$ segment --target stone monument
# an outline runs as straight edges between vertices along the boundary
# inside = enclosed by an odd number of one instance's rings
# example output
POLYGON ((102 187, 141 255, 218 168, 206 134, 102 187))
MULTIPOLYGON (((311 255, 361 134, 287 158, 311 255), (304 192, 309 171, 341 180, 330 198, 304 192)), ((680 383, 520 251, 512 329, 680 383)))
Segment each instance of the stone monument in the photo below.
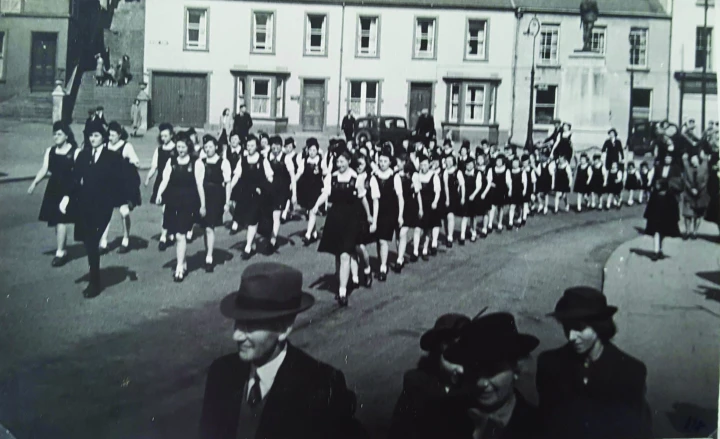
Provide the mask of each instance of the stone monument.
POLYGON ((580 13, 583 31, 583 46, 582 51, 587 52, 592 51, 592 32, 594 24, 597 20, 599 13, 597 2, 596 0, 583 0, 580 6, 580 13))

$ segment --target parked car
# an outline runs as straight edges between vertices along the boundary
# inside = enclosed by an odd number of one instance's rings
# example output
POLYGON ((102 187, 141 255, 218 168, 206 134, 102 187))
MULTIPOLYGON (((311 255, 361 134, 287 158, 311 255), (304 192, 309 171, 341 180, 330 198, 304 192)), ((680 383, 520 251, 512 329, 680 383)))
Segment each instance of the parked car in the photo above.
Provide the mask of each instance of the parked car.
POLYGON ((632 131, 628 144, 628 150, 632 152, 636 156, 641 156, 654 153, 656 139, 663 134, 670 138, 673 143, 683 148, 686 141, 682 136, 679 128, 674 124, 664 119, 664 121, 649 121, 639 122, 634 125, 632 131))
POLYGON ((396 147, 402 144, 403 140, 411 135, 411 130, 409 129, 405 118, 394 116, 373 116, 369 117, 364 117, 356 119, 355 128, 355 136, 356 142, 360 145, 369 140, 375 142, 382 143, 388 141, 392 142, 396 147))

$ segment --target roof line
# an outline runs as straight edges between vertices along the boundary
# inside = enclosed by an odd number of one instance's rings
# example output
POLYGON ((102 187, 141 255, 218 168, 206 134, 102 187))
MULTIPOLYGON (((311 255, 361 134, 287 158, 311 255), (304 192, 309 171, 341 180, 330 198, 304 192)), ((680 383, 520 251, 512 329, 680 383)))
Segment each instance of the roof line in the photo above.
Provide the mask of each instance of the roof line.
MULTIPOLYGON (((636 18, 666 19, 670 20, 672 17, 666 13, 660 12, 655 13, 649 12, 606 12, 600 11, 598 18, 606 17, 623 18, 629 17, 636 18)), ((524 6, 520 8, 524 12, 551 14, 560 15, 575 15, 579 16, 578 10, 574 9, 549 8, 535 7, 526 7, 524 6)))

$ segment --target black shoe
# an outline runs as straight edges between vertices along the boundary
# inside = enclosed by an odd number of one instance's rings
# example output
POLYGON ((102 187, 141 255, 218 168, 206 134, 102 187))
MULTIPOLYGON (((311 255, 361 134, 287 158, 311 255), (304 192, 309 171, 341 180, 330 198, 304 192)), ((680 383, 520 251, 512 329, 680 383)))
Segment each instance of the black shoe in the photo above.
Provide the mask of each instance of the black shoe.
POLYGON ((428 254, 424 253, 423 253, 422 257, 423 261, 429 261, 430 258, 428 254))
POLYGON ((683 233, 682 235, 682 239, 683 241, 687 241, 689 239, 689 235, 687 233, 683 233))
POLYGON ((60 267, 64 265, 67 261, 68 257, 66 252, 63 256, 55 256, 52 261, 51 264, 52 267, 60 267))
POLYGON ((207 273, 211 273, 214 272, 214 267, 213 263, 210 263, 206 262, 204 266, 204 268, 207 273))
POLYGON ((697 240, 697 235, 696 233, 692 233, 690 236, 690 239, 693 240, 697 240))
POLYGON ((338 298, 338 305, 341 307, 347 307, 348 305, 348 300, 347 296, 343 296, 338 298))
POLYGON ((410 256, 409 260, 413 263, 418 261, 419 257, 419 255, 414 253, 410 256))
POLYGON ((185 277, 185 272, 182 273, 175 273, 173 276, 173 281, 176 283, 182 283, 185 277))
POLYGON ((358 289, 359 285, 359 283, 351 279, 348 280, 347 291, 349 292, 358 289))
POLYGON ((435 256, 437 255, 438 251, 438 250, 437 246, 431 246, 430 251, 430 255, 435 256))
POLYGON ((497 231, 498 234, 502 234, 503 230, 503 228, 498 228, 497 231))
POLYGON ((364 273, 364 287, 366 288, 370 288, 372 287, 373 279, 373 273, 372 271, 369 273, 364 273))
POLYGON ((164 252, 167 248, 168 247, 168 243, 165 241, 160 241, 158 244, 158 249, 160 252, 164 252))
POLYGON ((378 274, 378 280, 382 282, 385 282, 387 279, 387 272, 380 271, 378 274))
POLYGON ((120 254, 126 254, 130 252, 130 248, 131 247, 122 245, 118 248, 117 253, 120 254))
POLYGON ((404 268, 404 261, 400 263, 398 263, 396 262, 393 266, 392 268, 394 272, 399 274, 401 273, 403 268, 404 268))
POLYGON ((488 232, 482 231, 481 230, 480 237, 483 239, 487 238, 488 234, 488 232))
POLYGON ((458 243, 459 243, 460 246, 464 246, 465 244, 465 239, 460 239, 458 243))
POLYGON ((452 248, 453 246, 453 241, 447 241, 446 246, 448 248, 452 248))
POLYGON ((101 291, 101 287, 99 282, 90 282, 90 283, 83 292, 83 297, 88 299, 97 297, 100 293, 101 291))
POLYGON ((244 260, 248 260, 255 254, 255 250, 254 249, 249 252, 243 251, 241 257, 244 260))
POLYGON ((471 242, 476 242, 477 240, 477 235, 472 235, 470 239, 471 242))
POLYGON ((108 252, 108 246, 100 246, 99 249, 99 253, 102 257, 102 255, 106 255, 108 252))
POLYGON ((229 235, 232 236, 237 235, 235 234, 239 233, 239 226, 238 229, 232 229, 232 225, 230 229, 229 235))

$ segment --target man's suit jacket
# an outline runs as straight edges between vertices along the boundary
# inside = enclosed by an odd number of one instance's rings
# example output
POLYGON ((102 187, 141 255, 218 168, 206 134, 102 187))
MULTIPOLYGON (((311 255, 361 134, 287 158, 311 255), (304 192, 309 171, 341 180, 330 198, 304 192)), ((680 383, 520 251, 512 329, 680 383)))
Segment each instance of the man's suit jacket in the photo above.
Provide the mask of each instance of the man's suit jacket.
MULTIPOLYGON (((279 369, 269 393, 265 397, 265 403, 256 435, 256 439, 318 439, 363 438, 367 436, 362 427, 353 417, 355 409, 355 394, 347 389, 343 373, 314 359, 302 351, 288 344, 286 357, 279 369)), ((236 439, 239 417, 245 388, 250 372, 250 364, 242 362, 237 354, 230 354, 222 357, 213 362, 208 372, 200 424, 200 439, 236 439)))
POLYGON ((541 353, 538 358, 536 379, 540 410, 543 420, 547 423, 548 437, 559 439, 611 438, 616 439, 632 438, 637 439, 650 437, 650 412, 645 400, 646 366, 638 360, 623 352, 612 344, 608 343, 599 359, 586 368, 582 357, 577 354, 569 344, 560 348, 541 353))

